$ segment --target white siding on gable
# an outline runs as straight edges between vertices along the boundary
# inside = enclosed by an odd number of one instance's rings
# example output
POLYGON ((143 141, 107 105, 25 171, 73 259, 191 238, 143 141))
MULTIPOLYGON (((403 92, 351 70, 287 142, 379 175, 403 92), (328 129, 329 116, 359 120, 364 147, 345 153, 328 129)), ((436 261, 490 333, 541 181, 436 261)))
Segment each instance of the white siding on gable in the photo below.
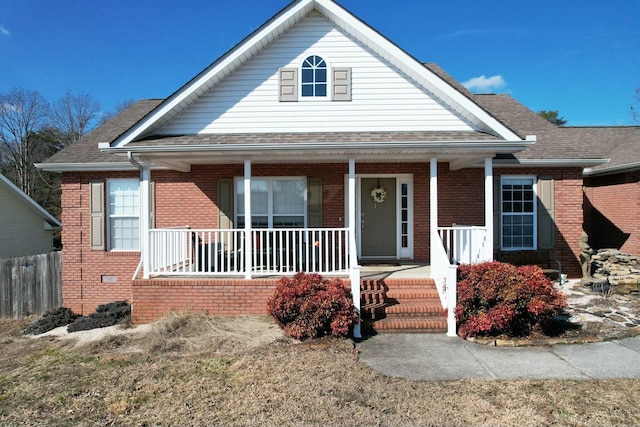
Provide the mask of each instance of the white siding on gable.
POLYGON ((156 134, 239 133, 357 131, 458 131, 473 130, 470 124, 457 116, 379 57, 339 30, 329 21, 314 12, 234 73, 159 130, 156 134), (278 70, 284 68, 299 68, 303 60, 310 55, 319 55, 325 59, 329 67, 351 67, 351 101, 343 102, 331 101, 331 93, 325 98, 299 98, 297 102, 279 102, 278 70))

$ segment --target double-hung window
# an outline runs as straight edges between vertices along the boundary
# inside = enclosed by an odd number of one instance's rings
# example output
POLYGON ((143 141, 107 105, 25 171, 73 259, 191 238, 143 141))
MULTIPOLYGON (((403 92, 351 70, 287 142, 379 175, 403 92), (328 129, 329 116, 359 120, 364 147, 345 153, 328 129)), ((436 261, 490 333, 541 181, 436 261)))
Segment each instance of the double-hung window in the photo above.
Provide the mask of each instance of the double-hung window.
MULTIPOLYGON (((305 200, 306 182, 305 178, 259 178, 251 178, 251 214, 252 228, 305 228, 306 201, 305 200)), ((246 222, 244 204, 245 199, 244 184, 243 179, 237 179, 236 184, 236 223, 238 228, 243 228, 246 222)))
POLYGON ((139 183, 138 179, 112 179, 107 182, 108 206, 108 218, 109 250, 134 251, 140 250, 140 230, 139 226, 140 210, 139 183))
POLYGON ((529 176, 508 176, 501 178, 501 247, 506 250, 529 249, 536 249, 537 222, 536 219, 536 178, 529 176))

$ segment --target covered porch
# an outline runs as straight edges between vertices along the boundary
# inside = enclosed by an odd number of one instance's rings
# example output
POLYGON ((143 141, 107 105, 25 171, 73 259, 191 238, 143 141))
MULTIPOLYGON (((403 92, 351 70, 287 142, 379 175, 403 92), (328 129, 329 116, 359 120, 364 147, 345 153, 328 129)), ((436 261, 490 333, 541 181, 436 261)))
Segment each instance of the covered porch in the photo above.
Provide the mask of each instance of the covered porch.
MULTIPOLYGON (((388 202, 395 219, 392 223, 367 230, 371 234, 381 233, 387 227, 396 227, 394 260, 398 263, 419 262, 430 265, 430 270, 416 269, 410 273, 435 282, 442 309, 448 309, 447 334, 456 335, 454 318, 456 267, 457 263, 473 263, 493 259, 493 159, 496 154, 517 151, 532 142, 479 141, 426 143, 421 141, 353 144, 347 148, 341 143, 338 151, 334 143, 294 144, 255 144, 250 147, 185 146, 167 147, 128 146, 127 157, 140 171, 140 208, 141 262, 133 277, 134 282, 161 280, 174 284, 205 279, 214 286, 213 279, 242 281, 246 285, 302 271, 348 279, 356 308, 361 310, 362 260, 390 259, 386 256, 364 256, 364 201, 370 201, 368 188, 361 188, 365 178, 391 179, 396 190, 396 198, 388 202), (159 199, 152 192, 152 175, 157 169, 179 171, 186 181, 194 168, 222 163, 242 165, 242 176, 235 175, 230 188, 238 193, 235 217, 216 227, 192 227, 174 216, 169 227, 152 227, 152 218, 163 213, 152 212, 159 199), (306 168, 294 175, 312 176, 316 164, 323 165, 330 175, 336 194, 330 201, 337 209, 320 208, 319 214, 306 208, 299 226, 272 226, 255 220, 252 181, 268 176, 264 171, 286 170, 303 163, 306 168), (474 177, 474 198, 482 207, 483 215, 476 215, 476 223, 454 224, 440 218, 440 198, 453 188, 451 177, 464 169, 484 172, 466 175, 474 177), (439 168, 447 171, 446 192, 439 188, 439 168), (319 217, 319 223, 310 220, 313 214, 319 217), (331 226, 339 221, 343 226, 331 226), (255 177, 254 169, 261 170, 255 177)), ((323 190, 314 195, 310 189, 312 179, 308 177, 302 197, 326 199, 323 190)), ((374 200, 373 212, 382 212, 380 201, 374 200)), ((447 208, 459 212, 467 207, 461 205, 447 208)), ((185 201, 184 209, 190 209, 189 201, 185 201)), ((215 201, 219 210, 221 202, 215 201)))

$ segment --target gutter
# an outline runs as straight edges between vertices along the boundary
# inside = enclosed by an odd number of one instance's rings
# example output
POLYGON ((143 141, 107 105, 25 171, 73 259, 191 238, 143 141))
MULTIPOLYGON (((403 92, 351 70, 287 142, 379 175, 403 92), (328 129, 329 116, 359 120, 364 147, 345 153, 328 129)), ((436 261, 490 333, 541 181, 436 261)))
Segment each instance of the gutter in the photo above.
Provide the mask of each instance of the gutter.
POLYGON ((640 169, 640 161, 632 163, 600 169, 594 170, 592 168, 588 168, 584 170, 583 175, 588 176, 609 175, 618 173, 634 171, 635 170, 640 169))
MULTIPOLYGON (((276 143, 262 144, 258 143, 246 144, 223 144, 189 145, 145 146, 126 147, 127 155, 130 156, 134 153, 192 153, 201 152, 217 153, 246 152, 257 153, 261 152, 330 151, 342 150, 348 152, 355 152, 361 150, 381 150, 390 149, 395 150, 436 149, 445 151, 449 150, 480 151, 485 151, 512 153, 521 151, 535 143, 534 139, 490 142, 484 141, 441 141, 437 142, 411 141, 382 142, 378 141, 356 142, 346 143, 342 142, 296 143, 276 143)), ((108 153, 116 153, 126 151, 122 148, 115 148, 106 143, 100 143, 99 147, 100 151, 108 153)))

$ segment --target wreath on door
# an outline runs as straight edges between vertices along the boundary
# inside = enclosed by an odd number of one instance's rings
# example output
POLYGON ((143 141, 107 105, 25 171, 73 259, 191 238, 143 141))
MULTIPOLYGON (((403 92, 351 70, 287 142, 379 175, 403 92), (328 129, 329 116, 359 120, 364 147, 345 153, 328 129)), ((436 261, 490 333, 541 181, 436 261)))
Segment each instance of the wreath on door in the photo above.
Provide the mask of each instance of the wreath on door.
POLYGON ((387 192, 384 188, 379 186, 380 187, 374 187, 370 192, 370 196, 376 204, 377 203, 383 203, 385 200, 387 196, 387 192))

